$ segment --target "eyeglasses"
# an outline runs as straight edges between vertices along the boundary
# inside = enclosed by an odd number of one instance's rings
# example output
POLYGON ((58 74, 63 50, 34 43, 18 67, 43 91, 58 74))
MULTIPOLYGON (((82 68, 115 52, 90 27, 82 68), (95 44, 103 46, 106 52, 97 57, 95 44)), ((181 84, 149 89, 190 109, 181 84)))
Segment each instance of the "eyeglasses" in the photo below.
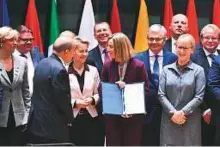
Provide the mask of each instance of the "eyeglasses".
POLYGON ((185 50, 189 49, 194 48, 193 46, 189 47, 180 46, 176 45, 176 49, 182 50, 181 49, 185 50))
POLYGON ((207 37, 202 37, 203 40, 208 41, 211 39, 212 41, 216 41, 220 38, 212 37, 211 37, 205 36, 207 37))
POLYGON ((157 42, 159 42, 165 39, 164 37, 160 37, 156 38, 148 37, 148 41, 153 42, 155 40, 157 42))
POLYGON ((33 42, 34 38, 23 38, 19 37, 20 40, 27 42, 33 42))

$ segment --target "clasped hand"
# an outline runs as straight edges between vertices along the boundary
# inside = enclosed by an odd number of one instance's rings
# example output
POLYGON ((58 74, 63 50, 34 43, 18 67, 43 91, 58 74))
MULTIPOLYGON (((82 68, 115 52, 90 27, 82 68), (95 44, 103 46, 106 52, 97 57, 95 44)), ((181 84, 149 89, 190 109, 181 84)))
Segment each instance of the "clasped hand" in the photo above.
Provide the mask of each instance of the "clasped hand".
POLYGON ((79 108, 85 108, 90 105, 92 104, 93 99, 90 97, 83 99, 77 99, 76 102, 76 107, 79 108))
POLYGON ((171 118, 172 122, 176 124, 181 125, 185 123, 187 118, 186 118, 184 113, 181 109, 180 111, 175 111, 170 113, 173 113, 173 116, 171 118))
POLYGON ((120 89, 123 89, 125 86, 125 82, 123 81, 118 81, 114 83, 118 85, 120 89))

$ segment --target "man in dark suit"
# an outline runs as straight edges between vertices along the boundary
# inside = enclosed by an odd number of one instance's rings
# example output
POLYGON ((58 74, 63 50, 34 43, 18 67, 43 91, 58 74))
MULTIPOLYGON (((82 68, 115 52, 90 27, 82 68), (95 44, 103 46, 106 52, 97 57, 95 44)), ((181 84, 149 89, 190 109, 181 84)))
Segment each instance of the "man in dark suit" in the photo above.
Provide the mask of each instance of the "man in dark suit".
POLYGON ((22 56, 23 57, 27 59, 28 67, 28 77, 29 83, 30 93, 32 96, 33 90, 33 82, 34 70, 35 68, 44 57, 39 51, 37 46, 33 47, 33 39, 34 41, 33 35, 31 30, 25 26, 21 25, 18 29, 19 33, 19 37, 17 43, 17 48, 14 53, 14 55, 22 56))
MULTIPOLYGON (((203 67, 205 72, 206 80, 208 79, 208 75, 209 69, 210 68, 212 64, 213 56, 215 56, 219 54, 217 49, 218 45, 220 42, 220 34, 219 29, 216 25, 212 24, 207 24, 201 31, 200 36, 200 40, 202 47, 197 49, 194 53, 191 58, 192 61, 203 67)), ((213 146, 214 144, 215 127, 214 124, 215 116, 216 115, 212 114, 212 118, 211 120, 211 115, 212 111, 214 108, 214 101, 213 96, 208 89, 207 87, 206 90, 203 104, 199 107, 201 108, 203 112, 202 129, 202 145, 205 146, 213 146)))
POLYGON ((109 25, 107 22, 98 22, 100 23, 96 23, 94 27, 94 32, 95 38, 96 38, 98 42, 98 46, 97 46, 93 49, 89 51, 89 55, 87 59, 87 63, 95 66, 98 70, 100 75, 101 75, 101 73, 104 61, 109 59, 106 49, 109 36, 110 37, 112 33, 109 25))
POLYGON ((73 55, 73 51, 75 48, 75 41, 68 37, 59 37, 55 42, 53 46, 54 52, 51 56, 47 58, 42 60, 36 68, 34 78, 34 91, 32 99, 32 106, 33 110, 30 119, 29 127, 28 127, 30 134, 30 139, 29 143, 56 143, 69 142, 70 138, 69 133, 69 126, 70 128, 73 116, 71 102, 69 79, 67 71, 65 65, 71 62, 73 55))
POLYGON ((146 51, 139 54, 134 57, 144 62, 148 75, 150 83, 150 95, 146 104, 148 114, 146 115, 146 119, 143 132, 142 145, 147 146, 159 146, 160 134, 161 112, 161 108, 160 104, 158 100, 158 95, 157 95, 159 79, 159 75, 161 72, 164 65, 170 64, 176 61, 177 58, 176 55, 168 51, 164 50, 163 49, 166 40, 166 36, 167 32, 165 28, 159 24, 153 24, 149 29, 148 35, 148 39, 149 49, 146 51))
POLYGON ((164 48, 164 50, 167 50, 175 54, 176 54, 176 52, 175 43, 179 36, 188 32, 188 19, 185 15, 181 14, 177 14, 172 17, 172 21, 170 25, 170 29, 172 33, 172 37, 166 41, 164 48))
POLYGON ((215 129, 216 133, 214 138, 213 138, 215 147, 216 146, 220 146, 220 112, 219 114, 220 110, 220 56, 216 56, 213 61, 212 64, 212 65, 209 70, 208 77, 208 87, 214 96, 215 103, 215 107, 214 111, 216 112, 215 115, 216 118, 215 123, 215 129))

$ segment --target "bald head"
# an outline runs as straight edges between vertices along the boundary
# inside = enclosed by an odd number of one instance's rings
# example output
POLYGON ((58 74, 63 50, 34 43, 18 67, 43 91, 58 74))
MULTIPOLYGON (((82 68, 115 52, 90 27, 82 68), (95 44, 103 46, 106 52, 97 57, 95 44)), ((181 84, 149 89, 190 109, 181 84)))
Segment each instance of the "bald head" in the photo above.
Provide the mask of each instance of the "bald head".
POLYGON ((67 30, 66 30, 62 32, 61 32, 59 36, 60 37, 68 37, 74 39, 76 35, 71 31, 67 30))
POLYGON ((183 34, 186 34, 188 31, 188 19, 185 15, 181 14, 177 14, 173 16, 170 28, 172 32, 173 36, 174 39, 178 39, 179 36, 183 34))
POLYGON ((73 47, 73 43, 74 45, 73 41, 74 43, 73 39, 72 39, 69 37, 67 37, 61 36, 57 38, 54 43, 53 46, 54 51, 56 51, 58 53, 62 52, 66 50, 71 50, 73 47))

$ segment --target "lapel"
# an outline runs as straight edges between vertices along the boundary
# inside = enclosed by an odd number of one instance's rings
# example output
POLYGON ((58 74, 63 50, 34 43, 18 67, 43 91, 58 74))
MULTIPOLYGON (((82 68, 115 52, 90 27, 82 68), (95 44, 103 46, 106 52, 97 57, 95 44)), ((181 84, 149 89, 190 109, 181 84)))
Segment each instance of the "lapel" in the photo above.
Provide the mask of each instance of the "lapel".
POLYGON ((9 87, 11 87, 11 82, 8 76, 6 71, 4 70, 2 70, 1 74, 2 80, 0 81, 9 87))
POLYGON ((35 49, 34 47, 34 49, 30 51, 30 53, 34 67, 36 67, 38 62, 37 59, 37 54, 35 53, 37 53, 35 49))
POLYGON ((13 61, 14 66, 13 77, 12 87, 13 86, 17 83, 17 81, 19 76, 20 66, 19 67, 20 63, 20 59, 19 61, 14 55, 13 57, 14 61, 13 59, 14 63, 13 61))
POLYGON ((202 61, 199 63, 201 63, 201 67, 202 65, 205 69, 206 71, 207 73, 207 71, 210 66, 208 60, 204 51, 201 47, 199 50, 199 56, 198 60, 202 61))
POLYGON ((149 54, 149 50, 145 52, 144 51, 143 58, 146 70, 149 72, 147 73, 151 73, 150 66, 150 61, 149 54))
POLYGON ((163 67, 168 64, 170 63, 168 63, 169 61, 169 56, 167 51, 163 50, 163 67))
POLYGON ((97 67, 99 67, 101 69, 103 65, 103 64, 100 51, 98 45, 95 49, 94 55, 94 59, 98 62, 95 63, 97 63, 97 67))

